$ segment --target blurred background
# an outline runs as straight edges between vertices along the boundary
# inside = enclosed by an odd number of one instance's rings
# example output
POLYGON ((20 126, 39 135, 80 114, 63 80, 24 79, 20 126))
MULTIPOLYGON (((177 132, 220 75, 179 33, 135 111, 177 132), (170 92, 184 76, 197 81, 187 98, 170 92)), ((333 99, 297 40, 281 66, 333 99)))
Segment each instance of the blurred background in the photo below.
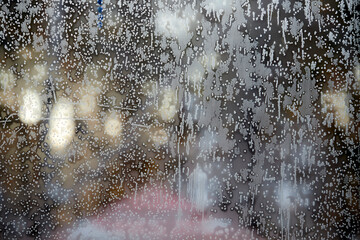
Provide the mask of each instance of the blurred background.
POLYGON ((184 200, 204 218, 228 219, 234 227, 251 232, 248 239, 360 239, 360 121, 359 5, 357 1, 343 0, 301 1, 197 0, 76 0, 38 1, 26 0, 0 1, 0 239, 61 239, 57 233, 64 229, 73 229, 84 220, 102 216, 111 205, 128 201, 148 188, 165 189, 180 202, 184 200))

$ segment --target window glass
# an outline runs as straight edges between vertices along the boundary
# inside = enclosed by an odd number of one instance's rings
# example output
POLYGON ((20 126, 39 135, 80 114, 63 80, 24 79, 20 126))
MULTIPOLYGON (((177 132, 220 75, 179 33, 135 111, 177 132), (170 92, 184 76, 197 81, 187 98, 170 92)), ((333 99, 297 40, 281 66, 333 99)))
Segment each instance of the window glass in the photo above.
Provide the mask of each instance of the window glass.
POLYGON ((359 21, 358 2, 350 0, 283 1, 214 0, 33 0, 11 1, 3 0, 0 6, 0 239, 287 239, 360 239, 360 98, 359 21))

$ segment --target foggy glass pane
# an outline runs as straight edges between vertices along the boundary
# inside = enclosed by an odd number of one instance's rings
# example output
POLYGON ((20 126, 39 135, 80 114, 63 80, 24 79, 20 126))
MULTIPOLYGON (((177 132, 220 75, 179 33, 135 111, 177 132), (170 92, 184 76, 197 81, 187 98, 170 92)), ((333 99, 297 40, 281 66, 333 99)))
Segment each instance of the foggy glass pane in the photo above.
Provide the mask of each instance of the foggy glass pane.
POLYGON ((351 0, 282 1, 216 0, 22 0, 13 1, 2 0, 0 4, 0 239, 289 239, 360 239, 360 119, 359 2, 351 0))

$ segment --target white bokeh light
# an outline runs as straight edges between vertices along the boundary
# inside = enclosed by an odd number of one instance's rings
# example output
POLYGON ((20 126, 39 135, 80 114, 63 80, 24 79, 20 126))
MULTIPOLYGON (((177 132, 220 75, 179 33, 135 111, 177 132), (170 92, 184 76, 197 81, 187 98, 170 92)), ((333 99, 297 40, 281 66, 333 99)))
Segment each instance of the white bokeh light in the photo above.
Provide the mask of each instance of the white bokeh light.
POLYGON ((31 125, 35 124, 39 122, 42 116, 42 106, 43 104, 41 99, 39 93, 34 90, 30 89, 26 89, 22 95, 19 102, 20 102, 19 117, 22 122, 26 124, 31 125))
POLYGON ((122 132, 123 128, 123 124, 121 118, 114 112, 113 111, 106 119, 104 125, 104 133, 111 137, 115 137, 119 136, 122 132))
POLYGON ((56 151, 60 151, 67 147, 70 144, 75 133, 74 109, 73 104, 69 101, 64 99, 60 99, 54 106, 51 112, 50 119, 48 137, 51 148, 56 151))

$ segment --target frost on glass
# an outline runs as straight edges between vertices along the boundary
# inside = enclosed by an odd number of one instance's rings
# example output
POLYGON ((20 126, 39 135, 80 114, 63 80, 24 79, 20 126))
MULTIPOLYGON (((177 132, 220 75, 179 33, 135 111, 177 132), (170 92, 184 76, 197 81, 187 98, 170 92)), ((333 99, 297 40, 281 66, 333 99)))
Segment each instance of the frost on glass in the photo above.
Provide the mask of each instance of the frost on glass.
POLYGON ((126 1, 101 0, 0 1, 0 239, 333 239, 360 239, 360 83, 358 2, 351 0, 292 1, 204 0, 146 0, 126 1))

